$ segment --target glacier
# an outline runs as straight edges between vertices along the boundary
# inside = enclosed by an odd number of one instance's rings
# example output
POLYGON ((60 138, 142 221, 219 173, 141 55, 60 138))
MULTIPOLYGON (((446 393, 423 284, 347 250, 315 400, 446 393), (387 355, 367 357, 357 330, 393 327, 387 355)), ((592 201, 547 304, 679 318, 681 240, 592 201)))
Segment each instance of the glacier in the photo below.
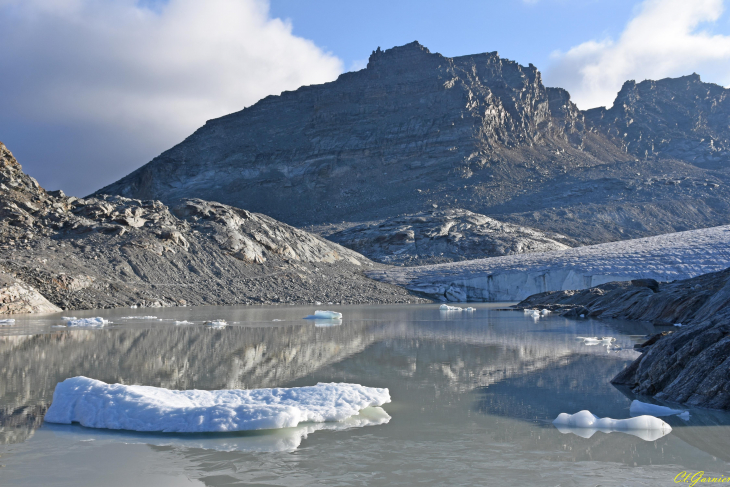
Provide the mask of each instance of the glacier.
POLYGON ((553 423, 561 433, 573 433, 585 438, 589 438, 597 431, 608 433, 618 431, 631 434, 647 441, 652 441, 666 435, 672 431, 672 427, 660 419, 653 416, 645 415, 619 420, 608 418, 600 418, 587 410, 583 410, 574 414, 560 413, 553 423))
POLYGON ((585 289, 609 282, 647 278, 665 281, 689 278, 730 267, 730 225, 675 233, 652 237, 587 246, 549 252, 519 254, 443 264, 412 267, 403 267, 366 271, 367 277, 401 286, 443 302, 485 302, 522 300, 533 294, 549 291, 585 289))
POLYGON ((148 386, 110 384, 78 375, 56 384, 51 405, 44 418, 45 422, 67 424, 76 422, 86 427, 151 432, 193 433, 241 431, 297 427, 300 423, 342 421, 357 414, 367 407, 378 407, 391 401, 388 388, 371 388, 356 384, 338 383, 321 383, 307 387, 209 391, 197 390, 180 391, 148 386))

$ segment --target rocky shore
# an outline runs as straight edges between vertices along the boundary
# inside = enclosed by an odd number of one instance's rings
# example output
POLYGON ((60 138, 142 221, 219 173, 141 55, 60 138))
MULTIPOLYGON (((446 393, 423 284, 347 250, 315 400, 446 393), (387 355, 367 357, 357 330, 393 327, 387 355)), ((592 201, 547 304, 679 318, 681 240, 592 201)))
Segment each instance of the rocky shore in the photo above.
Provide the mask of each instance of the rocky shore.
POLYGON ((629 282, 615 282, 580 291, 560 291, 543 293, 529 297, 517 305, 518 309, 547 308, 571 317, 613 318, 649 321, 659 326, 672 326, 671 330, 665 330, 653 336, 640 348, 642 355, 612 380, 613 384, 628 386, 633 393, 694 406, 730 410, 730 268, 723 271, 698 276, 691 279, 662 283, 649 279, 642 279, 629 282))
POLYGON ((181 200, 171 208, 155 200, 146 201, 106 195, 92 198, 69 197, 60 192, 47 192, 25 173, 7 148, 0 143, 0 313, 7 314, 131 306, 146 307, 205 305, 300 303, 401 303, 422 301, 397 286, 377 282, 363 276, 363 269, 378 268, 378 264, 348 249, 260 214, 213 202, 196 199, 181 200))

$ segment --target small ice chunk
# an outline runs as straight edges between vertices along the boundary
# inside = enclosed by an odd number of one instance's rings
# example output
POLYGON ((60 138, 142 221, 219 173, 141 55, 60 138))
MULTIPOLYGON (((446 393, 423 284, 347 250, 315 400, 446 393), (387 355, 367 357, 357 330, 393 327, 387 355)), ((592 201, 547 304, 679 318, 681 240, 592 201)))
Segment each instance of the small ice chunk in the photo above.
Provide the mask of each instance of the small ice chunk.
POLYGON ((667 416, 676 415, 685 420, 689 420, 689 412, 685 410, 680 410, 653 404, 641 402, 637 400, 633 400, 630 406, 630 416, 638 416, 647 414, 654 416, 667 416))
POLYGON ((213 320, 205 322, 205 326, 206 325, 212 328, 219 329, 225 328, 228 324, 225 320, 221 319, 215 319, 217 320, 213 320))
POLYGON ((619 420, 608 418, 599 418, 586 409, 573 414, 562 413, 552 422, 561 433, 573 433, 588 439, 597 431, 608 433, 618 431, 632 434, 648 441, 652 441, 668 434, 673 428, 660 419, 649 415, 643 415, 631 418, 619 420))
POLYGON ((585 314, 581 314, 580 317, 581 318, 585 318, 585 314))
POLYGON ((551 311, 546 309, 543 309, 539 311, 542 316, 545 316, 551 313, 551 311))
POLYGON ((683 326, 682 323, 676 323, 672 326, 678 327, 682 327, 683 326))
POLYGON ((125 316, 118 319, 131 320, 155 320, 159 319, 155 316, 125 316))
POLYGON ((342 314, 338 312, 333 311, 321 310, 316 310, 314 314, 305 317, 304 319, 342 319, 342 314))
POLYGON ((445 305, 447 304, 441 304, 439 308, 440 311, 457 311, 461 312, 465 311, 470 312, 475 311, 475 308, 471 307, 463 308, 455 306, 445 305))
POLYGON ((584 344, 590 346, 597 345, 601 345, 610 346, 616 339, 613 337, 581 337, 579 336, 575 338, 578 339, 583 340, 584 344))
POLYGON ((281 319, 273 319, 272 322, 280 322, 284 320, 281 319))
POLYGON ((303 422, 325 422, 346 420, 368 407, 377 407, 391 401, 388 388, 371 388, 356 384, 338 383, 322 383, 307 387, 210 391, 194 390, 180 391, 147 386, 110 384, 80 376, 67 379, 57 384, 53 396, 53 401, 44 418, 46 422, 68 424, 75 422, 87 427, 140 431, 189 433, 243 431, 294 427, 303 422))
POLYGON ((14 325, 15 323, 15 319, 3 319, 1 320, 0 321, 0 326, 7 326, 14 325))
POLYGON ((322 303, 318 301, 317 300, 314 304, 317 306, 323 305, 322 304, 322 303))
POLYGON ((84 318, 68 317, 62 317, 68 327, 77 327, 100 328, 111 323, 111 322, 101 317, 84 318))
POLYGON ((181 320, 183 321, 175 321, 175 325, 188 325, 193 324, 192 322, 185 320, 181 320))
POLYGON ((137 305, 134 305, 130 306, 130 309, 137 309, 138 307, 137 305))

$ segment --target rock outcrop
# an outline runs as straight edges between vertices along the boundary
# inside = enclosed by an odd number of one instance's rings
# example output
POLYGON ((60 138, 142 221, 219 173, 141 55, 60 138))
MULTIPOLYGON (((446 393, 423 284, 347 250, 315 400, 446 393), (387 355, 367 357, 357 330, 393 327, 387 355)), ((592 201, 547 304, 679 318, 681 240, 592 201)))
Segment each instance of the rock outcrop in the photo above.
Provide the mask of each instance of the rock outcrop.
POLYGON ((550 307, 556 310, 568 308, 564 315, 577 308, 588 317, 646 320, 659 325, 676 325, 671 333, 663 332, 652 337, 639 349, 644 353, 611 381, 615 384, 626 385, 636 394, 654 396, 660 399, 679 402, 694 406, 722 409, 730 409, 730 268, 723 271, 699 276, 694 278, 648 287, 646 282, 626 283, 612 283, 588 290, 575 292, 570 291, 547 293, 531 297, 518 304, 517 308, 550 307))
POLYGON ((628 281, 640 279, 653 279, 659 281, 691 278, 706 273, 719 271, 730 266, 730 249, 727 244, 730 237, 730 225, 645 238, 580 247, 559 251, 518 254, 453 263, 371 270, 366 273, 374 279, 399 285, 441 301, 517 301, 542 292, 586 289, 614 281, 628 281))
POLYGON ((533 229, 504 223, 491 218, 462 209, 451 209, 442 211, 437 210, 387 219, 383 221, 359 225, 326 236, 331 240, 379 262, 398 265, 422 265, 475 259, 531 252, 542 252, 566 249, 570 246, 555 239, 568 240, 564 236, 556 235, 551 238, 544 233, 533 229))
POLYGON ((31 313, 51 313, 61 311, 61 309, 51 303, 35 289, 9 275, 4 272, 0 272, 0 315, 31 313))
POLYGON ((722 151, 713 153, 711 165, 692 152, 681 152, 683 145, 724 147, 730 110, 724 100, 726 89, 695 80, 688 91, 686 82, 655 82, 659 96, 644 96, 644 83, 622 94, 612 110, 580 112, 564 89, 544 87, 538 68, 503 59, 496 52, 448 58, 415 43, 373 52, 366 69, 342 74, 336 81, 265 98, 244 110, 210 121, 185 140, 131 174, 97 192, 141 199, 158 199, 170 205, 180 198, 198 197, 261 212, 293 225, 374 221, 427 211, 437 205, 440 210, 461 208, 509 223, 562 234, 587 244, 635 238, 730 223, 730 180, 722 151), (671 141, 662 146, 661 133, 672 124, 671 141), (657 149, 645 158, 647 136, 657 149), (701 119, 700 130, 690 129, 701 119))
POLYGON ((172 209, 154 199, 144 201, 115 196, 88 198, 68 197, 61 192, 47 192, 25 173, 6 147, 0 143, 0 272, 0 309, 5 313, 36 312, 126 306, 159 306, 312 302, 404 302, 417 300, 405 291, 394 286, 384 286, 363 276, 362 268, 375 266, 368 259, 348 249, 260 214, 217 203, 195 199, 181 200, 172 209))
POLYGON ((589 125, 603 133, 629 153, 641 158, 658 157, 678 159, 703 168, 727 169, 730 165, 730 90, 719 85, 702 82, 698 74, 676 78, 669 78, 655 81, 649 80, 638 83, 628 80, 622 87, 610 109, 596 108, 584 112, 589 125))

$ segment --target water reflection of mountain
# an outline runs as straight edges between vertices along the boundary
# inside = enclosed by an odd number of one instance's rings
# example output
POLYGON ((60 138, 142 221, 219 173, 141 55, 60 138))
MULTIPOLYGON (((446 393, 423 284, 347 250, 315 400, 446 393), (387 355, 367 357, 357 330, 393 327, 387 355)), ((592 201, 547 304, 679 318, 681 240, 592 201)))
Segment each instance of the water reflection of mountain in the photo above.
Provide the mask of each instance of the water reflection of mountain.
POLYGON ((599 346, 587 348, 564 334, 544 333, 544 326, 536 326, 535 333, 519 331, 509 326, 496 326, 488 321, 456 322, 404 322, 368 321, 327 328, 303 325, 229 327, 219 331, 197 326, 176 327, 157 325, 143 328, 123 327, 106 330, 63 330, 48 334, 0 337, 0 370, 5 378, 0 384, 0 407, 4 407, 0 422, 4 442, 22 441, 40 425, 56 384, 68 377, 82 375, 113 383, 133 383, 177 389, 216 389, 284 386, 321 368, 356 354, 362 367, 372 368, 371 377, 382 377, 386 368, 400 376, 431 382, 437 387, 456 392, 492 385, 513 377, 520 377, 544 370, 566 366, 586 353, 620 364, 625 363, 599 346), (359 354, 374 342, 382 344, 363 354, 359 354))

